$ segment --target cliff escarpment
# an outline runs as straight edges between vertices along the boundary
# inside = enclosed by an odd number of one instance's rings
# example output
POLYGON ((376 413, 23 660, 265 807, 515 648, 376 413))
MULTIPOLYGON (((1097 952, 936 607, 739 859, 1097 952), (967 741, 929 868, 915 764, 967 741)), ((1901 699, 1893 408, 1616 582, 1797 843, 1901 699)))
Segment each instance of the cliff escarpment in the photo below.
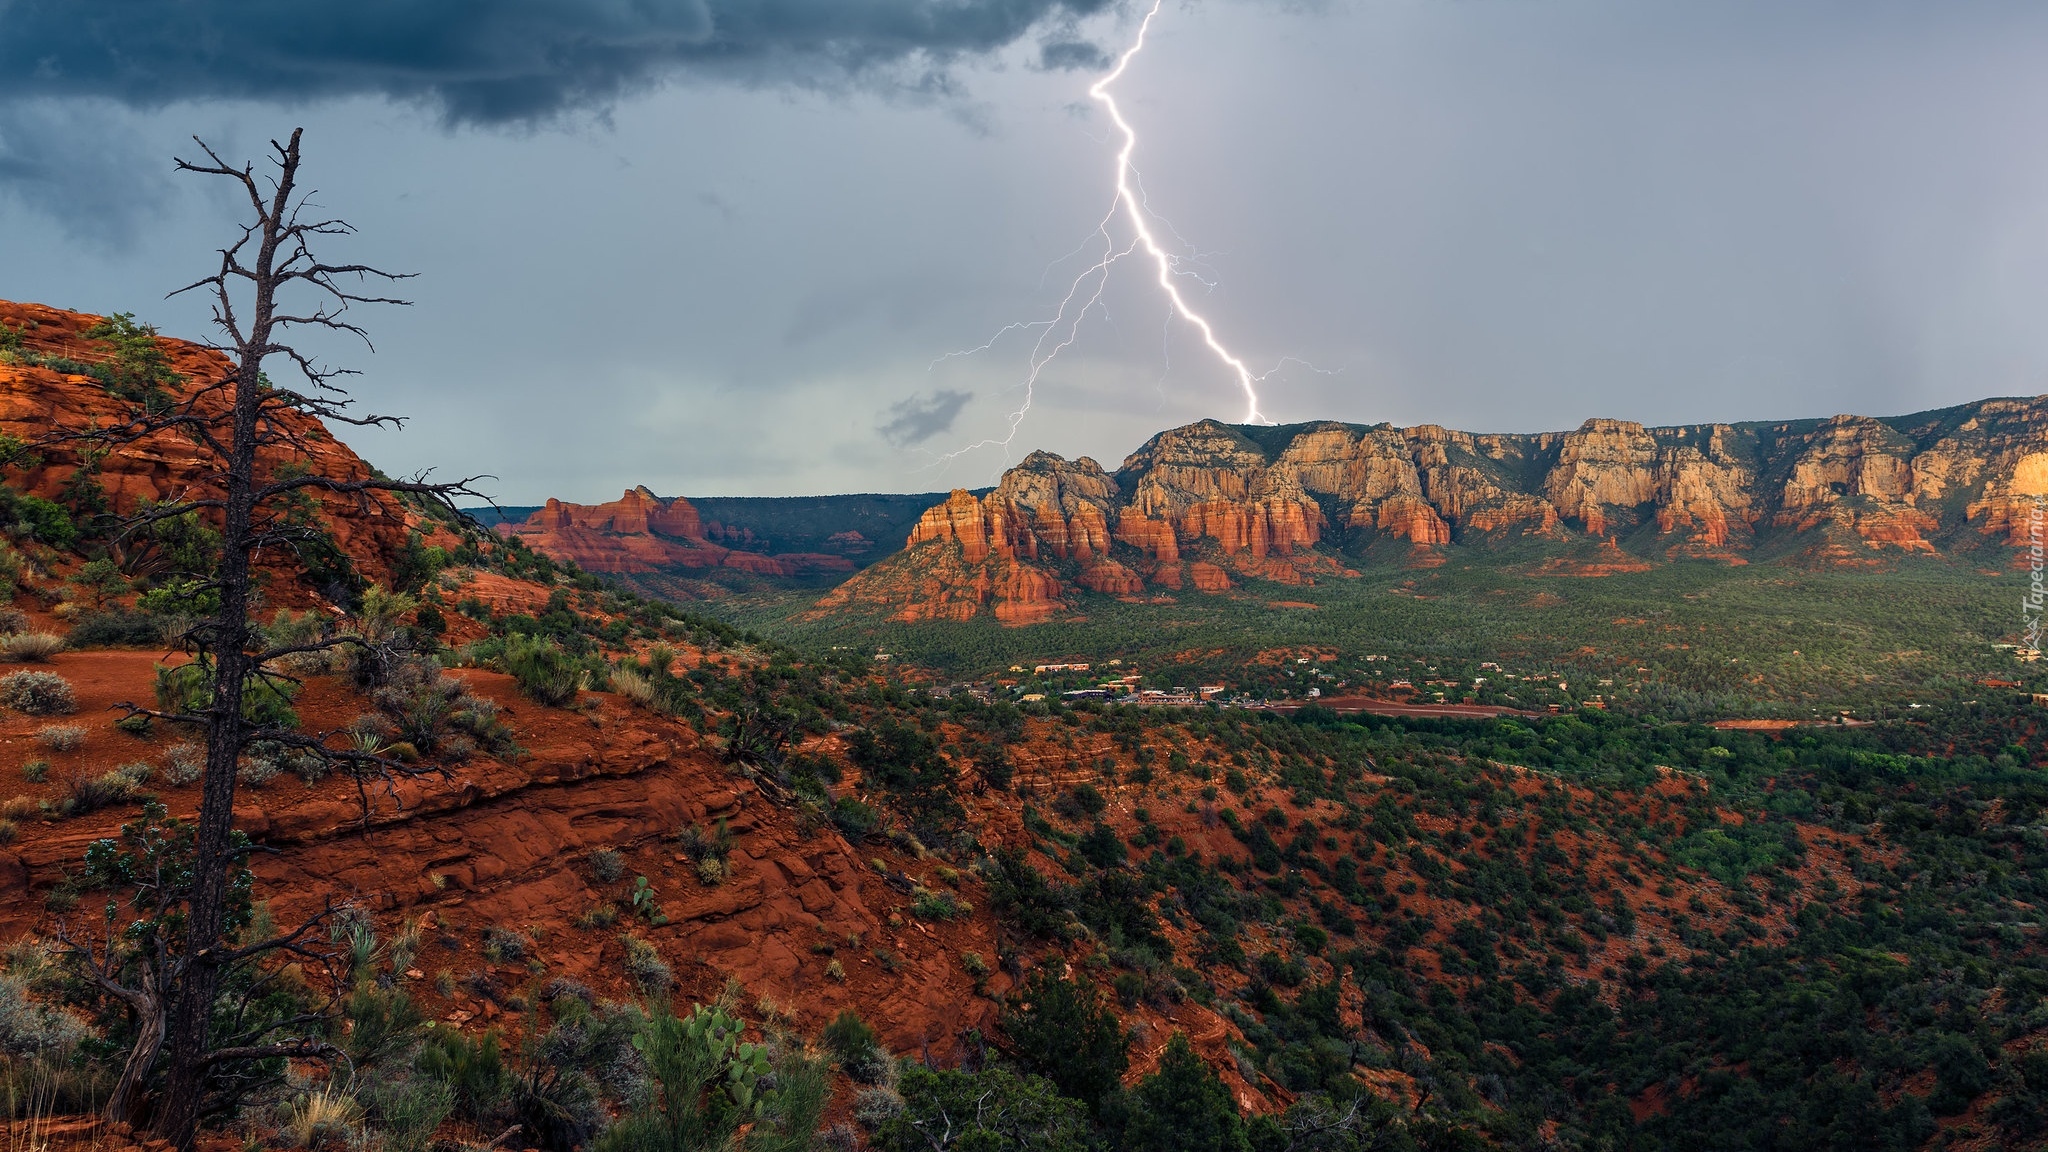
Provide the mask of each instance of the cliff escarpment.
POLYGON ((1322 422, 1276 427, 1231 426, 1210 420, 1159 433, 1109 473, 1094 461, 1034 452, 983 497, 960 490, 926 512, 899 554, 861 573, 821 601, 820 610, 865 609, 901 620, 993 618, 1017 625, 1055 618, 1091 594, 1138 598, 1187 590, 1220 594, 1247 580, 1307 585, 1381 562, 1431 567, 1453 554, 1491 554, 1508 563, 1536 554, 1545 572, 1599 575, 1688 559, 1830 567, 1879 567, 1905 555, 1962 557, 2024 544, 2033 496, 2048 489, 2048 397, 1989 400, 1915 415, 1661 427, 1597 418, 1561 434, 1474 434, 1428 425, 1406 428, 1322 422))
POLYGON ((521 523, 503 530, 556 560, 572 562, 587 571, 628 577, 668 572, 720 569, 779 578, 854 571, 856 564, 845 555, 797 552, 772 554, 727 544, 753 544, 750 534, 705 521, 691 502, 681 497, 662 499, 643 486, 625 492, 618 500, 590 506, 551 499, 521 523))

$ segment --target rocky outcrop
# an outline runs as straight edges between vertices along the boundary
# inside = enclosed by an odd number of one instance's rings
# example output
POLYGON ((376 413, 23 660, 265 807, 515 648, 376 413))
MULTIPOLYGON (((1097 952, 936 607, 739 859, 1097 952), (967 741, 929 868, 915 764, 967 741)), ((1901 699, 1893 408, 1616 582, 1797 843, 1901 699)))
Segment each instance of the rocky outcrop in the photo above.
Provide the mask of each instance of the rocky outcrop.
POLYGON ((719 533, 717 525, 706 525, 691 502, 682 498, 662 499, 643 486, 625 492, 619 500, 593 505, 579 505, 551 499, 520 525, 502 528, 553 559, 572 562, 589 572, 628 575, 669 571, 725 568, 762 576, 789 577, 824 572, 851 572, 856 566, 844 556, 801 553, 770 555, 727 547, 707 538, 719 533))
POLYGON ((1134 597, 1147 590, 1226 594, 1248 580, 1298 584, 1345 575, 1349 557, 1375 558, 1380 540, 1398 544, 1402 564, 1440 564, 1444 550, 1532 543, 1539 551, 1534 574, 1602 576, 1687 558, 1746 564, 1753 556, 1826 566, 1888 564, 1901 555, 1933 555, 2028 543, 2038 497, 2048 497, 2048 397, 1993 400, 1910 416, 1652 428, 1628 421, 1592 419, 1569 433, 1473 434, 1430 425, 1402 428, 1321 422, 1282 428, 1237 427, 1207 420, 1155 435, 1109 476, 1093 462, 1034 452, 984 498, 960 491, 926 512, 903 552, 841 587, 820 609, 866 604, 902 619, 968 618, 986 611, 1009 624, 1052 618, 1090 593, 1134 597))
MULTIPOLYGON (((98 380, 74 369, 107 360, 109 350, 83 333, 104 318, 37 305, 0 302, 0 325, 19 346, 14 354, 0 353, 0 434, 33 444, 58 431, 118 427, 125 422, 131 404, 112 395, 98 380)), ((127 513, 144 503, 219 495, 216 463, 183 434, 163 431, 87 462, 74 444, 44 444, 6 470, 5 483, 18 491, 62 503, 72 502, 81 486, 96 486, 112 512, 127 513)), ((375 491, 345 494, 307 490, 329 535, 361 572, 383 573, 413 527, 432 532, 389 494, 375 491)), ((263 452, 258 469, 266 477, 294 467, 343 481, 369 480, 373 469, 310 415, 286 411, 271 416, 296 443, 263 452)), ((177 399, 191 401, 197 414, 217 418, 227 411, 227 396, 215 387, 232 373, 232 364, 224 354, 183 340, 159 338, 158 347, 183 382, 171 389, 177 399)))
POLYGON ((1290 470, 1272 468, 1263 452, 1236 430, 1214 421, 1207 421, 1159 434, 1126 460, 1117 476, 1128 492, 1124 509, 1140 518, 1143 528, 1125 537, 1127 543, 1153 542, 1155 560, 1178 558, 1180 542, 1212 540, 1226 558, 1243 553, 1257 561, 1317 544, 1324 524, 1321 509, 1290 470), (1172 548, 1165 548, 1155 522, 1170 525, 1176 539, 1172 548))

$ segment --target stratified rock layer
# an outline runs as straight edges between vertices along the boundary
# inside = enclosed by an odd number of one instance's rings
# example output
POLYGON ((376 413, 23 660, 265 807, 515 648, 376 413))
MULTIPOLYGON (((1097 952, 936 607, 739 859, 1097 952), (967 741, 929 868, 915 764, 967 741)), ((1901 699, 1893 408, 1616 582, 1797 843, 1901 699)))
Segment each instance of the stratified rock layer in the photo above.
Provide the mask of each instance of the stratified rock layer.
POLYGON ((986 611, 1007 624, 1054 618, 1088 593, 1135 598, 1151 589, 1222 594, 1246 579, 1302 584, 1346 572, 1358 559, 1391 555, 1416 566, 1441 563, 1444 550, 1528 543, 1553 548, 1540 570, 1603 576, 1687 557, 1746 564, 1753 557, 1824 566, 1879 565, 1906 554, 1954 554, 2028 543, 2036 497, 2048 493, 2048 397, 1991 400, 1892 419, 1844 415, 1822 420, 1650 428, 1628 421, 1593 419, 1563 434, 1472 434, 1429 425, 1407 428, 1322 422, 1276 428, 1237 427, 1209 420, 1159 433, 1109 475, 1093 461, 1034 452, 982 498, 960 490, 926 513, 899 554, 865 571, 821 601, 820 611, 864 607, 903 620, 968 619, 986 611))
POLYGON ((611 574, 644 574, 680 569, 726 568, 765 576, 788 577, 817 572, 851 572, 856 565, 844 557, 800 552, 771 556, 712 543, 710 537, 725 535, 718 525, 706 525, 693 505, 683 498, 662 499, 643 486, 625 492, 618 500, 594 505, 579 505, 552 499, 509 532, 553 559, 573 562, 586 571, 611 574))

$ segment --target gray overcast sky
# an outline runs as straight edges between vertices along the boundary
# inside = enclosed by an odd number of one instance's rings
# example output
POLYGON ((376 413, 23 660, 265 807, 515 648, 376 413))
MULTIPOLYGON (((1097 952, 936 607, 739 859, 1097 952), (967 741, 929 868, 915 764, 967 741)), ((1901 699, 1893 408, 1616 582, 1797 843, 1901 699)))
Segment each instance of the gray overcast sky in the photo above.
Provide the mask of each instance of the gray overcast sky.
MULTIPOLYGON (((0 296, 96 311, 131 310, 175 335, 205 335, 199 302, 161 297, 201 272, 235 218, 224 190, 168 171, 193 132, 238 157, 303 123, 319 199, 362 230, 335 254, 414 271, 415 308, 365 312, 378 352, 337 347, 367 408, 410 415, 408 430, 350 437, 384 469, 496 473, 500 501, 599 500, 640 482, 662 493, 767 495, 987 484, 1005 463, 998 449, 934 460, 1004 429, 1028 351, 1016 332, 973 356, 933 361, 1049 311, 1086 260, 1066 260, 1111 202, 1112 128, 1085 98, 1097 70, 1047 68, 1122 48, 1142 10, 1082 0, 686 0, 630 6, 579 0, 436 6, 469 23, 418 29, 398 0, 361 0, 315 28, 245 28, 251 12, 330 8, 200 0, 256 47, 181 26, 108 29, 68 14, 123 4, 0 1, 0 296), (504 59, 504 44, 535 45, 536 61, 504 59), (180 57, 186 37, 228 58, 180 57)), ((1376 0, 1299 4, 1170 0, 1118 93, 1142 138, 1137 158, 1152 209, 1182 237, 1212 286, 1185 285, 1226 341, 1259 367, 1299 357, 1262 387, 1267 415, 1521 431, 1570 427, 1594 414, 1661 423, 1911 411, 1992 395, 2048 392, 2048 11, 2035 0, 1376 0)), ((1114 465, 1152 431, 1205 416, 1241 417, 1235 384, 1166 313, 1143 268, 1127 265, 1040 386, 1007 456, 1041 447, 1114 465)))

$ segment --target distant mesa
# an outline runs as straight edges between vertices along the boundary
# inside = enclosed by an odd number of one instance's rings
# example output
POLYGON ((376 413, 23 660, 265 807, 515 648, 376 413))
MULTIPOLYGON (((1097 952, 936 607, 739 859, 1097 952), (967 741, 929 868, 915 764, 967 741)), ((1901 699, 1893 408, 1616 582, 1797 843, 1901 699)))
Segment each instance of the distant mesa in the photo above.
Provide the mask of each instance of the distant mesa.
POLYGON ((751 540, 750 532, 733 532, 718 524, 706 524, 695 506, 681 497, 662 499, 643 486, 625 492, 618 500, 594 505, 573 504, 552 498, 518 525, 500 525, 499 531, 515 536, 553 559, 573 562, 586 571, 605 574, 634 575, 697 569, 731 569, 760 576, 787 577, 855 571, 855 563, 843 556, 818 553, 786 553, 775 555, 727 546, 714 540, 729 539, 751 540))
POLYGON ((1819 568, 1880 567, 1907 556, 1952 557, 2026 545, 2029 511, 2048 486, 2048 397, 1994 399, 1896 418, 1859 417, 1650 428, 1628 421, 1592 418, 1570 433, 1474 434, 1428 425, 1406 428, 1322 422, 1276 427, 1233 426, 1207 420, 1157 434, 1110 474, 1093 460, 1035 451, 983 496, 959 490, 923 513, 900 552, 862 571, 821 600, 813 615, 856 609, 902 621, 992 619, 1013 626, 1061 618, 1090 596, 1224 595, 1248 581, 1300 586, 1357 575, 1365 565, 1436 566, 1457 554, 1521 567, 1532 577, 1605 577, 1687 560, 1737 564, 1771 562, 1819 568))

